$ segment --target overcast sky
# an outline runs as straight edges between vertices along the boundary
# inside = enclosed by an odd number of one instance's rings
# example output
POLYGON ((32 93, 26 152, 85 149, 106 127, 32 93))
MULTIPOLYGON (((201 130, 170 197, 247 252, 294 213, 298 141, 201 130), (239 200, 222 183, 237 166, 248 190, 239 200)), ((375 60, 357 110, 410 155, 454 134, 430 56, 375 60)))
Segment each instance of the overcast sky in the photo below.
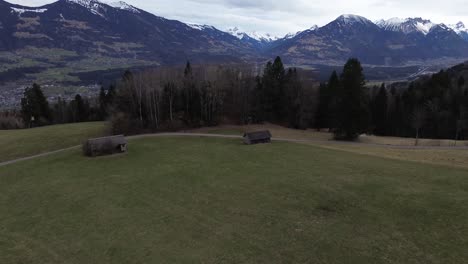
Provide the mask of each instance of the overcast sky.
MULTIPOLYGON (((350 0, 127 0, 128 3, 157 15, 186 22, 212 25, 222 30, 236 26, 245 31, 256 31, 260 33, 271 33, 279 36, 291 32, 295 32, 309 28, 315 24, 322 26, 331 21, 342 14, 354 14, 364 16, 374 21, 382 18, 386 19, 394 17, 421 17, 433 20, 433 22, 450 24, 462 21, 468 24, 468 13, 465 9, 468 5, 468 0, 449 0, 443 1, 435 0, 350 0)), ((54 2, 50 0, 6 0, 13 3, 29 6, 37 6, 54 2)))

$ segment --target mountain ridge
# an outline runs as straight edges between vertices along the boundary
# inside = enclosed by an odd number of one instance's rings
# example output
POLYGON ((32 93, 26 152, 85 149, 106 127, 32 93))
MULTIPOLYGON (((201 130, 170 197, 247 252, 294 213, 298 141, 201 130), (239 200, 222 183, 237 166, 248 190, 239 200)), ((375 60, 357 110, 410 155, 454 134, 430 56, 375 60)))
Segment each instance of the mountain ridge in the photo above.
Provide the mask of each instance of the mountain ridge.
MULTIPOLYGON (((50 4, 37 7, 27 7, 13 4, 0 0, 0 51, 14 52, 32 47, 43 49, 57 49, 73 52, 72 60, 102 58, 142 65, 168 65, 181 64, 189 60, 195 63, 242 63, 263 62, 275 56, 281 56, 289 65, 339 65, 351 57, 358 57, 364 64, 384 66, 398 66, 431 64, 436 61, 468 59, 468 32, 463 23, 448 26, 420 18, 392 19, 373 22, 365 17, 349 14, 342 15, 322 27, 314 26, 306 30, 280 37, 265 33, 252 32, 248 33, 237 28, 224 31, 210 25, 190 24, 161 17, 123 2, 88 0, 60 0, 50 4), (461 36, 466 33, 467 39, 461 36)), ((107 62, 102 60, 103 67, 110 68, 127 65, 118 62, 108 67, 107 62)))

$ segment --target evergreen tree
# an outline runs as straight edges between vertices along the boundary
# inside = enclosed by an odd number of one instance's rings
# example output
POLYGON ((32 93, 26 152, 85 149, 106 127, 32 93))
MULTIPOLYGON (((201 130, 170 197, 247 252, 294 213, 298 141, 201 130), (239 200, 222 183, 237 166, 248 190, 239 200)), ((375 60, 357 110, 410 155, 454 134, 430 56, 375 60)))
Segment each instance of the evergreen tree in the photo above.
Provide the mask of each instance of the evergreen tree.
POLYGON ((289 69, 286 78, 285 92, 287 96, 286 107, 287 114, 287 118, 290 127, 297 128, 301 128, 303 125, 304 127, 302 119, 304 114, 302 110, 302 96, 303 90, 296 68, 292 69, 289 69))
POLYGON ((272 122, 284 122, 287 116, 286 102, 287 100, 284 89, 285 77, 285 69, 280 57, 277 57, 273 63, 268 62, 265 68, 264 73, 262 80, 262 97, 263 101, 262 105, 264 109, 263 111, 265 115, 264 120, 272 122))
POLYGON ((322 84, 320 87, 319 104, 317 115, 317 128, 329 128, 333 127, 336 122, 335 118, 337 110, 336 108, 337 106, 337 94, 339 87, 339 78, 337 72, 333 71, 327 84, 325 85, 322 84))
POLYGON ((38 125, 43 125, 48 124, 52 121, 51 118, 51 111, 48 104, 47 100, 38 84, 34 83, 32 88, 25 88, 24 96, 21 100, 21 112, 23 120, 27 126, 38 125))
POLYGON ((83 122, 88 120, 89 110, 89 104, 80 96, 82 95, 77 94, 74 99, 71 103, 71 108, 74 123, 75 122, 83 122))
POLYGON ((360 63, 357 59, 351 59, 345 64, 341 78, 341 83, 338 95, 338 102, 337 125, 335 129, 335 138, 339 139, 352 140, 356 139, 361 133, 365 132, 368 126, 369 116, 367 94, 365 86, 365 79, 362 67, 360 63))
POLYGON ((383 83, 374 101, 373 114, 372 113, 373 119, 373 123, 375 126, 375 134, 383 136, 387 134, 387 125, 388 105, 388 101, 387 90, 384 84, 383 83))

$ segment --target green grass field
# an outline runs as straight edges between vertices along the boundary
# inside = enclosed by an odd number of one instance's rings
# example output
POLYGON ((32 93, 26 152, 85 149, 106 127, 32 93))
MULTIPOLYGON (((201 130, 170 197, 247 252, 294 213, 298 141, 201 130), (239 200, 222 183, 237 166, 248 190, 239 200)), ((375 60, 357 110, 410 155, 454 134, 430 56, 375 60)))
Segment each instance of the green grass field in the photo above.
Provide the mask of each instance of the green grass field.
POLYGON ((91 122, 89 123, 69 124, 43 127, 31 129, 15 130, 0 130, 0 162, 39 154, 45 152, 57 150, 82 144, 82 141, 90 137, 94 137, 104 135, 106 132, 106 124, 103 122, 91 122))
POLYGON ((82 157, 79 149, 0 168, 0 264, 19 263, 360 263, 468 263, 468 170, 381 158, 299 144, 275 143, 269 145, 243 146, 239 140, 204 138, 173 138, 132 139, 129 154, 93 159, 82 157))

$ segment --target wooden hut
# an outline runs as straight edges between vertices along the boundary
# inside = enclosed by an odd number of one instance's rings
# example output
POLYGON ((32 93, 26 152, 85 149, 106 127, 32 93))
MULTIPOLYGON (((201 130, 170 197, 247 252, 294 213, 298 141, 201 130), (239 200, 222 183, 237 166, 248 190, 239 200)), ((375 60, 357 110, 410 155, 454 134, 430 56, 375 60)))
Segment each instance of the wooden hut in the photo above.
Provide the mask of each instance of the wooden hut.
POLYGON ((127 145, 128 143, 126 138, 122 134, 117 136, 103 137, 99 138, 89 139, 83 144, 83 149, 84 155, 91 157, 116 154, 119 153, 123 153, 127 152, 127 145))
POLYGON ((255 132, 248 132, 244 134, 244 143, 248 145, 258 144, 267 143, 271 143, 272 134, 268 131, 257 131, 255 132))

